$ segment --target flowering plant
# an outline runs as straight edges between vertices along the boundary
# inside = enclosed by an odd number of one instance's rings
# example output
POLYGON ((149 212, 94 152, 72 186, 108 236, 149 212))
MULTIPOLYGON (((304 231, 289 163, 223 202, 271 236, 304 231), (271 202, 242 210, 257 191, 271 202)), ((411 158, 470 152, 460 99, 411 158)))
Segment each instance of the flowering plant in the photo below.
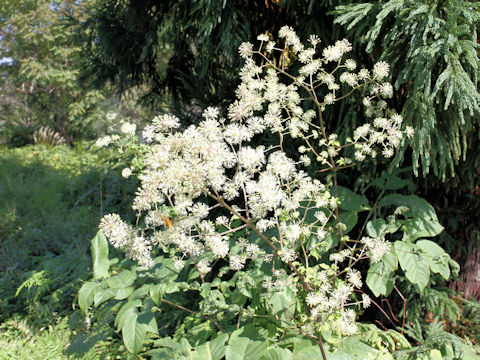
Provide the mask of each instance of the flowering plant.
MULTIPOLYGON (((379 154, 390 158, 398 146, 413 133, 410 127, 402 128, 402 117, 393 111, 387 111, 385 100, 393 95, 392 85, 386 81, 390 67, 384 62, 375 63, 372 71, 357 68, 356 62, 346 56, 353 49, 346 39, 322 49, 317 36, 311 36, 308 45, 303 45, 293 30, 285 25, 278 33, 282 47, 265 34, 258 37, 259 46, 244 42, 240 47, 239 53, 245 60, 235 101, 224 118, 218 108, 210 107, 203 112, 203 122, 182 129, 180 120, 172 115, 157 116, 143 131, 142 137, 150 145, 139 178, 141 182, 132 207, 137 214, 137 225, 132 227, 115 214, 105 215, 99 227, 112 246, 124 251, 127 257, 139 263, 138 271, 156 272, 159 268, 177 275, 167 281, 150 284, 146 291, 156 304, 165 303, 186 309, 167 300, 168 294, 179 290, 198 291, 202 298, 197 315, 206 317, 222 332, 234 325, 240 332, 240 325, 267 318, 276 324, 275 335, 292 331, 315 341, 324 360, 328 351, 344 336, 357 334, 356 309, 369 307, 371 299, 363 290, 362 275, 355 267, 361 260, 383 265, 384 256, 392 252, 392 245, 384 238, 388 231, 369 231, 369 236, 350 238, 349 233, 358 221, 357 212, 372 210, 366 198, 338 185, 337 172, 379 154), (325 108, 341 100, 358 88, 366 88, 369 94, 363 101, 366 113, 374 121, 356 128, 344 144, 326 128, 322 115, 325 108), (284 147, 287 142, 300 143, 297 155, 287 155, 284 147), (314 177, 306 171, 313 161, 321 165, 319 175, 314 177), (257 144, 266 133, 277 139, 275 144, 257 144), (294 75, 292 58, 301 63, 294 75), (340 95, 341 86, 347 87, 347 94, 340 95)), ((83 288, 80 294, 81 306, 85 309, 98 297, 100 303, 108 298, 123 299, 128 297, 97 283, 83 288)), ((129 350, 138 351, 135 340, 127 340, 123 338, 129 350)), ((143 327, 142 334, 155 331, 156 327, 150 324, 143 327)), ((108 276, 104 270, 97 278, 108 276)))

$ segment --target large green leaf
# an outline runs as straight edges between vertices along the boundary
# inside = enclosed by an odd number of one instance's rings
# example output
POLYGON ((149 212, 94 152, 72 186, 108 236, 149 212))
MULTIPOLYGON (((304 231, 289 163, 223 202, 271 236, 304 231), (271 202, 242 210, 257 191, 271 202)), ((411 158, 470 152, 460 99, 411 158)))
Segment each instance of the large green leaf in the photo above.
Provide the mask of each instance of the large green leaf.
POLYGON ((404 214, 408 217, 412 217, 419 218, 426 220, 430 219, 438 222, 438 218, 432 205, 429 204, 426 200, 414 195, 391 194, 384 197, 380 200, 378 205, 381 207, 386 206, 393 205, 396 207, 404 206, 410 209, 404 214))
POLYGON ((233 332, 229 340, 225 355, 225 360, 257 360, 261 358, 265 352, 268 346, 268 341, 261 337, 256 329, 250 326, 246 326, 233 332))
POLYGON ((158 334, 158 328, 156 320, 154 314, 149 310, 148 310, 139 314, 137 321, 138 323, 143 324, 147 332, 158 334))
POLYGON ((395 270, 397 270, 398 266, 397 258, 395 252, 391 249, 383 255, 382 259, 377 263, 372 263, 367 273, 366 283, 376 297, 380 295, 388 296, 393 289, 394 283, 394 279, 393 279, 395 270))
POLYGON ((427 255, 427 260, 429 264, 431 271, 435 273, 439 273, 445 279, 449 279, 450 275, 449 261, 450 257, 439 245, 429 240, 421 240, 416 243, 418 247, 422 249, 427 255))
POLYGON ((346 228, 343 233, 347 234, 354 228, 358 221, 358 216, 356 212, 352 211, 348 211, 346 212, 342 212, 339 214, 340 222, 344 224, 345 224, 346 228))
POLYGON ((102 231, 98 231, 95 237, 91 241, 91 251, 93 266, 93 271, 94 279, 98 279, 103 278, 108 276, 109 264, 108 253, 108 243, 102 231))
POLYGON ((125 345, 128 351, 132 353, 138 353, 144 342, 146 337, 147 328, 146 328, 145 324, 139 322, 138 319, 139 316, 136 308, 130 308, 130 310, 125 313, 126 318, 122 325, 122 338, 125 345))
POLYGON ((228 338, 228 334, 221 334, 214 339, 203 344, 199 346, 195 350, 192 355, 192 359, 197 360, 221 360, 225 356, 226 350, 225 343, 228 338))
POLYGON ((394 247, 401 267, 405 273, 406 278, 413 284, 417 285, 420 291, 423 292, 424 288, 428 285, 430 274, 430 269, 427 257, 416 245, 408 242, 400 241, 395 241, 394 247))
POLYGON ((368 222, 366 226, 366 230, 368 235, 373 238, 379 238, 383 235, 387 233, 395 233, 401 225, 401 223, 400 222, 388 223, 383 219, 379 218, 368 222))
POLYGON ((402 229, 404 232, 402 240, 412 242, 420 238, 427 237, 433 237, 441 233, 444 229, 442 225, 438 221, 432 220, 426 220, 418 218, 414 218, 412 219, 407 219, 403 221, 402 229))
POLYGON ((80 288, 79 293, 79 298, 78 300, 80 308, 83 312, 87 312, 89 306, 93 303, 96 291, 98 290, 100 286, 101 285, 95 282, 87 282, 80 288))
POLYGON ((116 289, 120 289, 128 287, 132 285, 135 279, 135 276, 133 272, 128 270, 124 270, 119 274, 112 277, 106 280, 107 285, 111 288, 116 289))
POLYGON ((291 351, 287 349, 275 348, 271 349, 268 349, 262 358, 262 360, 294 360, 293 355, 291 351))
POLYGON ((94 306, 97 306, 106 301, 114 297, 115 295, 114 291, 112 289, 108 288, 101 288, 96 291, 94 295, 94 306))
POLYGON ((297 360, 305 360, 322 359, 322 355, 318 346, 314 345, 316 346, 311 346, 305 347, 300 350, 299 351, 294 353, 294 359, 297 360))
POLYGON ((407 219, 403 221, 402 229, 404 233, 403 241, 414 241, 421 237, 431 237, 437 235, 443 231, 443 226, 438 221, 438 219, 434 209, 427 201, 414 195, 391 194, 386 196, 379 201, 379 207, 389 206, 402 207, 406 207, 409 209, 403 212, 403 214, 407 219))
POLYGON ((114 325, 118 327, 120 329, 122 328, 127 316, 126 314, 134 308, 141 307, 142 303, 141 299, 134 299, 123 304, 123 305, 118 312, 115 318, 114 325))

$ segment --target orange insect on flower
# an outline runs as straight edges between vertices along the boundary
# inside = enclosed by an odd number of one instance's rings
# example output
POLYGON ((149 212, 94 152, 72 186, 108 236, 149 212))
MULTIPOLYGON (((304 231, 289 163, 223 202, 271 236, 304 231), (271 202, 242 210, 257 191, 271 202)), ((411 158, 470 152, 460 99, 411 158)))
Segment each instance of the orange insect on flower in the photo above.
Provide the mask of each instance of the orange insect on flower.
POLYGON ((166 226, 170 229, 171 229, 173 225, 173 221, 170 218, 166 217, 162 217, 163 220, 165 225, 166 226))

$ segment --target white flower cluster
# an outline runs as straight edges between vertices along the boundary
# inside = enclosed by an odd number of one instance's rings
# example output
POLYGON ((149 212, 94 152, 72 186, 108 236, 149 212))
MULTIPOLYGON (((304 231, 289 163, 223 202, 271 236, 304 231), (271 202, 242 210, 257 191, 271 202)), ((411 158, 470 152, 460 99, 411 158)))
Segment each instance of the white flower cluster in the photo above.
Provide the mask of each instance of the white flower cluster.
MULTIPOLYGON (((132 207, 145 221, 145 227, 137 232, 128 226, 116 214, 106 215, 99 225, 113 246, 124 249, 129 257, 146 266, 153 264, 149 253, 154 245, 175 253, 174 266, 180 270, 187 260, 192 261, 201 275, 211 272, 213 261, 224 258, 232 270, 242 270, 251 259, 275 260, 272 265, 276 279, 264 278, 263 287, 272 291, 290 282, 290 276, 274 269, 280 265, 291 269, 293 274, 300 277, 308 290, 306 300, 313 320, 324 319, 334 313, 339 317, 338 330, 345 335, 356 333, 355 312, 345 308, 354 290, 362 287, 361 274, 353 269, 343 271, 342 281, 333 284, 341 263, 370 257, 372 262, 379 261, 390 246, 384 239, 362 238, 363 249, 347 248, 330 256, 333 274, 322 270, 313 275, 312 285, 302 278, 294 263, 300 258, 308 264, 308 255, 303 245, 305 240, 316 236, 320 242, 330 233, 342 228, 342 224, 335 223, 338 201, 329 187, 301 169, 315 161, 324 166, 326 171, 376 156, 378 147, 385 157, 391 157, 403 138, 401 115, 383 116, 386 105, 384 98, 392 97, 393 87, 383 80, 388 76, 388 64, 381 62, 375 64, 372 73, 364 68, 357 71, 357 63, 343 57, 353 48, 347 40, 341 40, 320 50, 318 37, 311 37, 308 46, 304 46, 290 27, 283 27, 279 34, 286 46, 279 50, 266 34, 259 37, 261 44, 257 52, 251 43, 243 43, 238 52, 246 61, 240 74, 242 81, 236 92, 237 100, 228 107, 227 118, 222 118, 219 109, 210 106, 203 113, 203 122, 180 130, 180 120, 171 114, 157 116, 143 131, 142 136, 151 148, 144 162, 146 167, 139 177, 141 182, 132 207), (342 85, 356 89, 362 86, 369 86, 372 94, 363 100, 368 114, 374 117, 372 124, 366 124, 354 130, 352 144, 355 151, 354 159, 339 156, 346 146, 340 143, 336 134, 328 134, 322 119, 323 108, 342 98, 340 91, 342 85), (299 149, 299 158, 288 158, 283 149, 284 140, 297 138, 305 143, 299 149), (297 75, 288 74, 285 52, 292 50, 302 64, 297 75), (278 135, 278 143, 270 146, 256 145, 252 139, 265 132, 278 135), (232 240, 232 236, 248 227, 266 247, 243 238, 232 240), (278 65, 264 54, 276 51, 282 52, 283 61, 278 65), (311 110, 301 103, 307 93, 315 105, 311 110), (253 60, 254 54, 262 58, 261 66, 253 60), (268 237, 264 234, 272 228, 277 235, 268 237), (233 225, 235 220, 241 219, 241 225, 233 225), (321 88, 325 96, 320 100, 321 88), (218 216, 220 207, 225 212, 218 216), (308 218, 307 213, 315 215, 308 218)), ((367 295, 361 299, 365 308, 371 303, 367 295)), ((124 176, 130 176, 130 169, 124 169, 124 176)), ((124 132, 130 134, 133 128, 127 127, 124 132)), ((407 136, 413 131, 407 127, 407 136)))

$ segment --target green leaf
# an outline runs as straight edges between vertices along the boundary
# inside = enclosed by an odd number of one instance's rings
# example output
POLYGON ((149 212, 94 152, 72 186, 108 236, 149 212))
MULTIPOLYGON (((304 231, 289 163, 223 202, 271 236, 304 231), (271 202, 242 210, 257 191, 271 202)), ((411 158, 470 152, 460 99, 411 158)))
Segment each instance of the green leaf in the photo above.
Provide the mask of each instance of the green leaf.
POLYGON ((94 306, 97 306, 106 301, 114 297, 116 295, 115 294, 111 289, 107 288, 102 288, 95 292, 94 299, 94 306))
POLYGON ((150 311, 145 311, 140 314, 137 319, 138 323, 143 324, 147 332, 158 334, 158 328, 156 320, 154 314, 150 311))
POLYGON ((344 230, 344 234, 348 234, 354 227, 357 224, 358 220, 358 215, 353 211, 349 211, 345 212, 341 212, 339 216, 340 222, 346 225, 346 229, 344 230))
POLYGON ((93 271, 94 279, 98 279, 103 278, 108 276, 109 264, 108 253, 108 243, 102 231, 98 231, 95 237, 91 241, 91 251, 93 266, 93 271))
POLYGON ((262 357, 268 346, 268 341, 259 336, 258 331, 251 326, 246 326, 233 332, 229 340, 225 356, 226 360, 257 360, 262 357))
POLYGON ((100 284, 99 284, 95 282, 88 282, 83 285, 79 291, 79 297, 78 301, 80 308, 83 312, 87 312, 89 306, 93 303, 96 290, 98 289, 100 284))
POLYGON ((294 360, 293 355, 291 351, 287 349, 276 348, 267 350, 262 358, 262 360, 294 360))
POLYGON ((349 211, 361 211, 370 210, 368 199, 364 195, 360 195, 355 193, 349 189, 341 186, 337 186, 337 195, 341 202, 339 206, 342 209, 349 211))
POLYGON ((386 196, 379 201, 379 207, 389 206, 402 207, 406 207, 409 209, 402 214, 407 218, 402 227, 404 234, 403 241, 414 241, 421 237, 431 237, 437 235, 443 231, 443 226, 438 221, 438 219, 434 209, 427 201, 414 195, 391 194, 386 196))
POLYGON ((296 295, 294 291, 291 287, 285 287, 282 291, 276 292, 269 298, 269 302, 272 308, 272 313, 281 317, 279 318, 285 319, 293 315, 295 308, 296 299, 296 295))
POLYGON ((431 271, 435 273, 439 273, 445 279, 449 279, 450 275, 449 261, 450 257, 439 245, 429 240, 420 240, 415 244, 424 251, 427 256, 427 260, 429 264, 431 271))
POLYGON ((116 289, 120 289, 128 287, 132 285, 135 279, 135 275, 130 271, 128 270, 124 270, 119 274, 112 277, 106 280, 107 285, 111 288, 116 289))
POLYGON ((116 316, 114 323, 114 325, 121 329, 126 318, 125 314, 135 308, 143 306, 142 305, 142 301, 139 299, 134 299, 123 304, 116 316))
POLYGON ((401 223, 397 222, 392 223, 388 223, 383 219, 379 218, 368 222, 366 226, 366 230, 368 235, 373 238, 379 238, 383 235, 387 233, 395 233, 401 225, 401 223))
POLYGON ((147 330, 145 324, 138 322, 139 315, 135 308, 130 308, 135 310, 127 311, 125 320, 122 325, 122 338, 125 345, 128 351, 132 353, 138 353, 144 342, 146 335, 147 330))
POLYGON ((441 233, 444 229, 442 225, 438 221, 418 219, 410 219, 404 220, 403 224, 402 229, 404 233, 402 240, 412 242, 419 238, 428 237, 433 237, 441 233))
POLYGON ((114 298, 117 300, 122 300, 127 298, 133 293, 134 289, 134 287, 125 287, 127 288, 111 289, 112 290, 114 294, 114 298))
POLYGON ((430 273, 430 269, 427 258, 421 250, 414 244, 402 241, 396 241, 394 244, 395 251, 397 255, 401 268, 404 270, 406 278, 413 284, 418 286, 420 293, 422 293, 424 289, 428 284, 430 273))
POLYGON ((388 296, 393 289, 394 283, 394 279, 393 279, 395 270, 397 270, 398 266, 397 258, 395 253, 392 249, 383 255, 382 259, 377 263, 372 263, 367 273, 366 283, 376 297, 380 295, 388 296))
POLYGON ((228 334, 221 334, 214 339, 203 344, 197 347, 193 353, 192 358, 196 360, 221 360, 225 356, 226 350, 225 343, 228 338, 228 334))
POLYGON ((303 348, 299 351, 294 353, 295 357, 294 360, 305 360, 322 359, 322 355, 318 346, 309 346, 303 348))

